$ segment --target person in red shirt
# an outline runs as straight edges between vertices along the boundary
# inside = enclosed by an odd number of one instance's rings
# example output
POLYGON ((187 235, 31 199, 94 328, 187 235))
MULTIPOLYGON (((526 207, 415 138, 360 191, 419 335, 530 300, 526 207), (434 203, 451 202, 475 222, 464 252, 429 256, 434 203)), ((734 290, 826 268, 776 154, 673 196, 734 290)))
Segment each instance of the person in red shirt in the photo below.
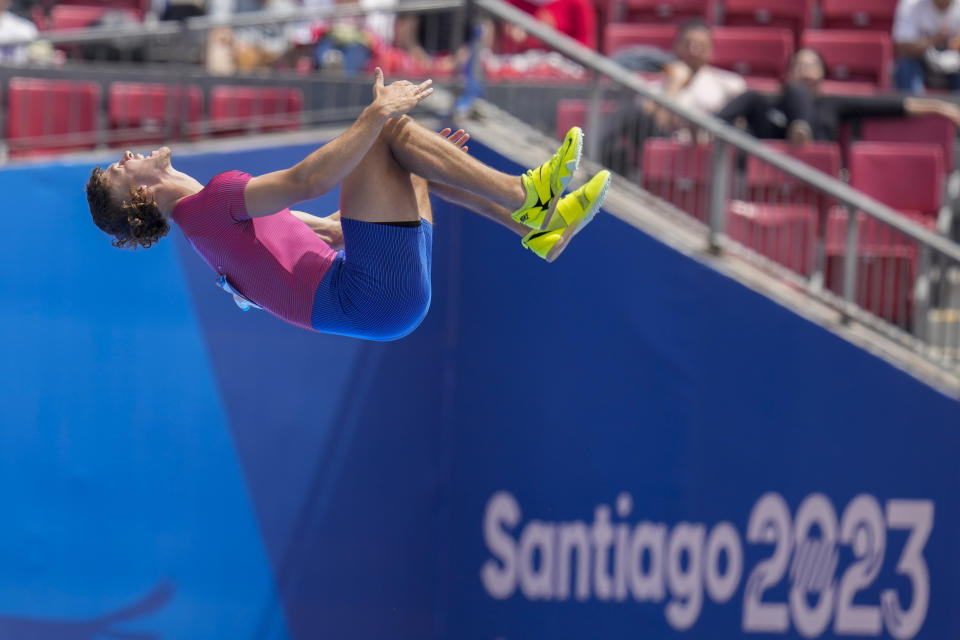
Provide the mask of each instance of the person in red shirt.
MULTIPOLYGON (((592 49, 597 49, 597 26, 596 9, 590 0, 553 0, 542 4, 529 2, 528 0, 510 0, 511 4, 523 10, 562 33, 576 40, 583 45, 592 49)), ((546 47, 538 40, 530 36, 522 29, 514 25, 506 24, 506 36, 512 41, 517 51, 546 47)))

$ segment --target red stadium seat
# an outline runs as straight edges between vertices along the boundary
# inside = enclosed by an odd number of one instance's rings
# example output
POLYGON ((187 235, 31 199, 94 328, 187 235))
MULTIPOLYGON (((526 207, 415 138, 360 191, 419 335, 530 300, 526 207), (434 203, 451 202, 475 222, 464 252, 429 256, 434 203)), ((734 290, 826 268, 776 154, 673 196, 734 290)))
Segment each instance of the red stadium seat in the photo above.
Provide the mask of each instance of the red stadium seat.
POLYGON ((665 51, 673 51, 676 37, 676 25, 624 24, 615 24, 606 25, 604 35, 604 55, 612 56, 620 50, 633 45, 646 45, 655 47, 665 51))
POLYGON ((890 89, 893 60, 893 50, 890 37, 886 33, 867 31, 849 31, 807 30, 803 35, 802 46, 811 48, 819 52, 827 65, 827 79, 835 81, 871 82, 883 90, 890 89))
POLYGON ((212 133, 219 135, 292 130, 300 129, 303 95, 301 89, 221 85, 213 88, 210 94, 210 116, 212 133))
MULTIPOLYGON (((747 77, 748 84, 755 80, 758 84, 757 89, 775 89, 774 83, 764 82, 765 79, 781 79, 794 49, 794 41, 791 32, 785 29, 749 27, 713 27, 711 31, 714 44, 713 65, 736 72, 747 77)), ((669 51, 673 49, 676 36, 676 25, 611 24, 607 26, 604 38, 605 55, 613 55, 619 50, 632 45, 648 45, 669 51)))
MULTIPOLYGON (((931 230, 936 229, 936 217, 942 202, 944 179, 942 146, 938 144, 862 142, 852 145, 850 153, 850 181, 852 186, 892 208, 899 210, 902 215, 931 230)), ((906 327, 910 321, 913 284, 917 273, 917 249, 914 241, 876 221, 859 214, 857 303, 861 306, 889 321, 906 327)), ((848 211, 838 207, 830 212, 826 228, 827 286, 835 291, 841 293, 848 211)))
POLYGON ((76 5, 99 6, 110 8, 130 8, 138 11, 144 13, 151 8, 151 0, 62 0, 56 3, 58 5, 76 5))
POLYGON ((793 32, 795 40, 798 41, 803 31, 810 26, 811 18, 813 12, 814 0, 725 0, 723 8, 723 16, 722 24, 730 26, 754 26, 787 28, 793 32))
POLYGON ((716 11, 716 0, 610 0, 609 18, 614 22, 647 23, 664 23, 675 24, 691 18, 701 18, 712 24, 716 11))
POLYGON ((89 149, 96 146, 99 126, 98 119, 101 101, 101 89, 99 83, 19 78, 12 78, 9 83, 6 134, 11 157, 18 157, 48 154, 80 149, 89 149))
MULTIPOLYGON (((802 183, 753 156, 748 156, 746 167, 746 196, 749 200, 771 204, 787 204, 811 206, 825 215, 834 202, 818 191, 807 187, 802 183)), ((834 178, 839 178, 842 164, 841 148, 838 144, 830 142, 815 142, 802 145, 794 145, 784 142, 767 142, 767 145, 804 163, 834 178)))
MULTIPOLYGON (((681 210, 704 222, 708 220, 710 192, 713 184, 713 144, 686 144, 667 139, 652 138, 646 140, 643 151, 642 176, 643 187, 652 194, 672 204, 681 210)), ((734 150, 730 147, 731 164, 734 150)))
MULTIPOLYGON (((558 140, 562 140, 570 128, 574 126, 586 127, 588 113, 589 101, 580 99, 564 99, 557 102, 556 129, 556 136, 558 140)), ((600 106, 601 117, 615 112, 618 104, 614 101, 603 101, 600 106)))
POLYGON ((826 29, 865 29, 889 33, 892 28, 898 0, 821 0, 822 27, 826 29))
POLYGON ((865 141, 886 142, 905 142, 938 144, 942 146, 945 170, 949 175, 954 169, 957 130, 954 124, 945 118, 931 115, 913 118, 870 118, 863 121, 861 127, 861 139, 865 141))
POLYGON ((817 211, 814 207, 792 204, 765 204, 735 200, 727 204, 726 234, 732 239, 760 254, 802 275, 809 275, 812 270, 817 224, 817 211))
MULTIPOLYGON (((909 327, 912 320, 913 289, 917 274, 917 250, 915 242, 887 226, 858 213, 858 261, 854 300, 859 306, 888 321, 903 327, 909 327)), ((835 207, 829 214, 825 234, 826 286, 837 295, 843 295, 843 268, 846 249, 846 233, 849 214, 845 208, 835 207)), ((930 216, 904 210, 902 215, 934 232, 937 223, 930 216)))
POLYGON ((110 138, 112 144, 153 144, 181 138, 198 139, 200 134, 199 125, 203 117, 203 91, 197 86, 184 87, 155 84, 116 82, 111 85, 108 94, 108 126, 111 131, 110 138))
POLYGON ((139 10, 126 7, 118 7, 106 5, 83 5, 57 4, 51 10, 49 19, 46 25, 48 29, 57 30, 87 28, 109 11, 121 11, 127 14, 136 21, 142 20, 142 15, 139 10))
POLYGON ((849 159, 850 185, 894 209, 914 212, 936 218, 942 205, 944 184, 944 167, 943 148, 941 144, 859 142, 852 145, 849 159))
POLYGON ((778 79, 783 77, 794 49, 794 41, 792 33, 788 29, 745 27, 717 27, 712 30, 714 46, 713 65, 736 72, 744 76, 749 76, 778 79))

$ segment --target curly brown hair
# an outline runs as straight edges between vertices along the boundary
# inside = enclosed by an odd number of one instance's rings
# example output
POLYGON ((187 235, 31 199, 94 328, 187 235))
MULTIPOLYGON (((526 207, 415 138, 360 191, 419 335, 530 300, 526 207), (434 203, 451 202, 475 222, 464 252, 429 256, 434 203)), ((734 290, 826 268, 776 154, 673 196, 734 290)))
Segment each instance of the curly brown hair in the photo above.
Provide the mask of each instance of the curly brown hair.
POLYGON ((108 188, 104 170, 98 165, 92 172, 85 189, 89 207, 94 222, 98 228, 115 237, 111 244, 118 248, 140 247, 149 248, 169 232, 170 228, 149 191, 142 187, 130 190, 130 201, 123 200, 118 203, 108 188))

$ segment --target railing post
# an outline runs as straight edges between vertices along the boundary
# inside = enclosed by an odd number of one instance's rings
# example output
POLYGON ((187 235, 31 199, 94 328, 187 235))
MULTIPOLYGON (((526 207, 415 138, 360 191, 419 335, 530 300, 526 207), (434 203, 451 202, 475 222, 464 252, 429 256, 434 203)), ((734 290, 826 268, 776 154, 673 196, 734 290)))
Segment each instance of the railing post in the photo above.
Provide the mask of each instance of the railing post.
POLYGON ((846 235, 846 244, 843 267, 843 299, 848 306, 853 306, 855 302, 858 262, 858 242, 859 226, 858 213, 852 208, 847 206, 848 217, 846 235))
POLYGON ((922 243, 918 243, 918 258, 916 282, 914 286, 913 307, 913 333, 921 341, 929 346, 929 332, 930 284, 931 252, 930 247, 922 243))
POLYGON ((725 226, 728 194, 731 172, 731 155, 728 143, 722 140, 715 139, 713 143, 712 174, 713 183, 710 192, 708 219, 709 224, 708 245, 709 250, 713 252, 720 252, 719 238, 725 233, 725 226))
POLYGON ((596 162, 600 160, 599 155, 601 138, 600 125, 600 110, 602 94, 603 93, 600 82, 601 74, 595 72, 593 75, 593 81, 589 103, 587 117, 585 142, 586 140, 586 154, 588 158, 596 162))

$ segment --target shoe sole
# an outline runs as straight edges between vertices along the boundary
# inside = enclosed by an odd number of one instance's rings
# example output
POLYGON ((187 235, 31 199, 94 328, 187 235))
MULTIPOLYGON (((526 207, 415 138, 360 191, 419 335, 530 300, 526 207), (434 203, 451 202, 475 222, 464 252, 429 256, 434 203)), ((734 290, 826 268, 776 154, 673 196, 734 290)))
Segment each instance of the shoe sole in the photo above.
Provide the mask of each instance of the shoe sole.
POLYGON ((592 221, 601 208, 612 180, 612 176, 608 174, 607 178, 596 199, 580 223, 575 227, 569 227, 565 230, 558 241, 547 253, 545 258, 546 262, 551 263, 560 255, 572 239, 585 227, 592 221))
POLYGON ((540 227, 541 230, 546 229, 555 212, 557 204, 569 185, 578 169, 581 160, 584 134, 582 130, 578 127, 573 127, 581 131, 576 141, 576 151, 574 159, 565 163, 565 167, 569 172, 569 176, 559 179, 560 189, 553 198, 549 208, 545 215, 540 227))

